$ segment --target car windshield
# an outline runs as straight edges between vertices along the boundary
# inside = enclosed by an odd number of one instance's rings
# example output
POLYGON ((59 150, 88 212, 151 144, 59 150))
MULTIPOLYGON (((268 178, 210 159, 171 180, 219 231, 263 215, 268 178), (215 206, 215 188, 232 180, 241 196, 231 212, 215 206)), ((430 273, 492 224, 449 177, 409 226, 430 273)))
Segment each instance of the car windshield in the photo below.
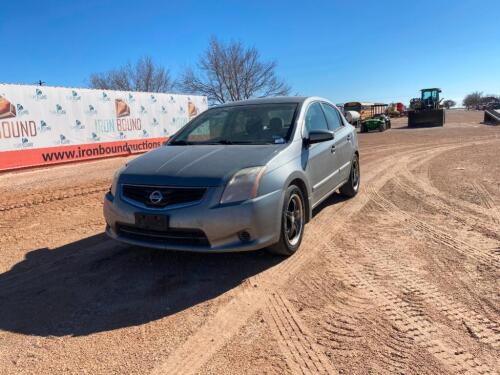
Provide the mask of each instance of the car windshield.
POLYGON ((218 144, 279 144, 286 143, 290 138, 293 128, 293 123, 297 107, 297 103, 285 104, 263 104, 230 106, 211 109, 201 114, 175 136, 168 144, 175 145, 218 144))

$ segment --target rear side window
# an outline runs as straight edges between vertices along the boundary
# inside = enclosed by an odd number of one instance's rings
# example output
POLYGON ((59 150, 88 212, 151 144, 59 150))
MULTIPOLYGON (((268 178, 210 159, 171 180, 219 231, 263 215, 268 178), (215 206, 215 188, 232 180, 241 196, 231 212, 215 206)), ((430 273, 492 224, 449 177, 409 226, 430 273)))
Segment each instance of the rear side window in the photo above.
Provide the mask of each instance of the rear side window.
POLYGON ((342 121, 338 112, 335 108, 325 103, 322 103, 323 108, 327 119, 330 130, 335 131, 342 127, 342 121))
POLYGON ((305 126, 308 131, 315 130, 328 130, 328 126, 322 109, 320 103, 313 103, 308 109, 306 114, 305 121, 305 126))

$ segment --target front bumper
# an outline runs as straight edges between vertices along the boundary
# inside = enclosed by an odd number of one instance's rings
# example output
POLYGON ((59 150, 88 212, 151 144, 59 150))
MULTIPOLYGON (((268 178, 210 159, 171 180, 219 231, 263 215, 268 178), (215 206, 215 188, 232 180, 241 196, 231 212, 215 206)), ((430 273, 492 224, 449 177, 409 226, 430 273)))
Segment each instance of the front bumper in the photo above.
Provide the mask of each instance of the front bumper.
POLYGON ((223 187, 213 187, 208 189, 200 203, 178 207, 158 209, 151 209, 140 207, 122 199, 118 193, 114 198, 109 192, 105 197, 104 204, 104 216, 107 224, 106 233, 112 238, 128 244, 166 250, 173 250, 207 252, 227 252, 256 250, 272 245, 278 241, 281 222, 281 213, 283 194, 280 190, 249 200, 236 204, 220 205, 219 202, 223 187), (172 230, 185 231, 194 230, 203 232, 208 242, 197 244, 167 241, 160 241, 147 235, 135 236, 130 236, 119 229, 123 226, 134 226, 136 212, 167 215, 169 219, 169 226, 172 230), (242 239, 241 232, 247 232, 250 237, 242 239))

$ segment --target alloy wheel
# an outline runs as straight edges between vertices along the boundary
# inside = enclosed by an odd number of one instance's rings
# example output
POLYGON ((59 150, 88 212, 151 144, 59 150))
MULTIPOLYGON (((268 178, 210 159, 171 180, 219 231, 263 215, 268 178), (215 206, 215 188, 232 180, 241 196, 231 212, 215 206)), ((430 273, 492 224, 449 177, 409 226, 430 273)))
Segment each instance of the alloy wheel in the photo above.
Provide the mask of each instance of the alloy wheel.
POLYGON ((300 196, 296 193, 293 193, 290 197, 288 203, 286 207, 285 216, 285 233, 287 242, 292 246, 295 246, 300 240, 302 234, 304 223, 304 210, 302 200, 300 196))

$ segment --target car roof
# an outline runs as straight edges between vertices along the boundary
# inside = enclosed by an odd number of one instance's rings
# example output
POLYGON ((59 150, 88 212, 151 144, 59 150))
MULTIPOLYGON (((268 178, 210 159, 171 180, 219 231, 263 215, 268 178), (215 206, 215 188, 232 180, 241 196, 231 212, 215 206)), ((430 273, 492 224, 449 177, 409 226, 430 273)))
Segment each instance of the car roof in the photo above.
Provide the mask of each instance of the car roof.
POLYGON ((267 104, 293 103, 303 103, 307 99, 311 97, 297 96, 280 96, 276 97, 259 98, 237 101, 221 104, 214 107, 223 107, 244 105, 267 104))

